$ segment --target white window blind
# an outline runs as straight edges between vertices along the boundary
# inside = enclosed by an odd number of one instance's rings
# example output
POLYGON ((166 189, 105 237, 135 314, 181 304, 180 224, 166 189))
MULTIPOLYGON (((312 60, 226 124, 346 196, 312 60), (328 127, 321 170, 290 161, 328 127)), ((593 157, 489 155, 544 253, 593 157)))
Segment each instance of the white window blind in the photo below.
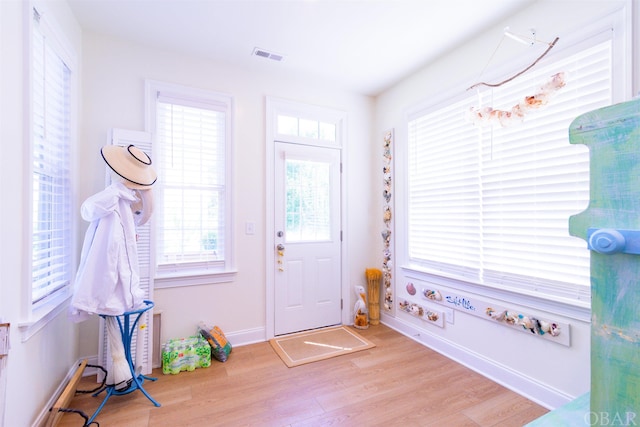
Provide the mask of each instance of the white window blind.
POLYGON ((478 279, 480 270, 480 254, 478 246, 481 235, 479 209, 481 205, 480 178, 478 171, 480 148, 477 129, 462 122, 461 112, 467 107, 469 100, 465 99, 430 113, 419 116, 409 122, 408 182, 409 200, 408 223, 409 255, 410 259, 432 269, 446 271, 473 279, 478 279))
POLYGON ((158 158, 162 206, 158 219, 156 253, 158 268, 174 269, 179 266, 204 269, 223 265, 226 254, 226 179, 227 106, 159 94, 156 109, 157 140, 159 149, 156 154, 158 158))
POLYGON ((536 69, 501 87, 485 90, 479 94, 484 106, 508 110, 526 96, 531 95, 556 72, 567 72, 567 83, 545 107, 528 113, 523 122, 504 128, 499 126, 479 128, 463 120, 463 111, 478 104, 478 94, 442 107, 417 113, 409 118, 408 191, 409 256, 411 264, 471 282, 538 296, 589 301, 589 254, 585 242, 568 234, 568 218, 586 208, 589 200, 589 156, 587 147, 569 144, 568 127, 579 114, 612 104, 612 42, 607 39, 579 52, 537 65, 536 69))
POLYGON ((70 284, 72 273, 72 257, 71 190, 70 127, 71 105, 71 70, 53 48, 39 27, 39 15, 34 10, 34 22, 32 36, 32 159, 31 163, 32 173, 32 288, 31 303, 36 304, 70 284))

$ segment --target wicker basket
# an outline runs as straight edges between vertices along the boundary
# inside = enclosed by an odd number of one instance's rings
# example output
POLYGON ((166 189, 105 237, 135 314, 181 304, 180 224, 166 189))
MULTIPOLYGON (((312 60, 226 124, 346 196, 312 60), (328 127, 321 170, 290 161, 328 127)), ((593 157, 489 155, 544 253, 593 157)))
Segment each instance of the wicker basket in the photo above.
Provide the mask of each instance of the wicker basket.
POLYGON ((365 274, 367 281, 367 296, 369 316, 369 321, 370 325, 378 325, 380 321, 380 292, 382 273, 380 269, 370 268, 365 270, 365 274))

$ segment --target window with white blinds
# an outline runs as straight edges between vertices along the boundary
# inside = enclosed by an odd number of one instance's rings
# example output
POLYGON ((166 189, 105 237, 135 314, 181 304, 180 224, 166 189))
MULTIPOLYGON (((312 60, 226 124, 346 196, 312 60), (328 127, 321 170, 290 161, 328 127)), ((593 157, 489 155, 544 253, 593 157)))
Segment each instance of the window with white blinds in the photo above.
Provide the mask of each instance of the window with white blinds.
POLYGON ((155 97, 155 133, 154 162, 157 166, 159 176, 157 188, 159 205, 155 212, 155 257, 158 276, 176 276, 226 271, 230 266, 230 199, 228 177, 229 146, 231 135, 231 98, 221 96, 211 97, 189 94, 174 90, 169 92, 158 90, 155 97))
POLYGON ((31 95, 31 168, 32 210, 31 267, 32 283, 31 302, 33 306, 44 304, 47 299, 70 285, 73 268, 73 259, 71 187, 71 77, 72 71, 41 27, 39 14, 34 9, 34 18, 31 41, 31 95))
POLYGON ((409 264, 434 273, 484 285, 542 297, 587 303, 590 299, 589 253, 583 240, 568 235, 568 217, 586 209, 589 199, 589 153, 585 146, 569 144, 568 126, 578 115, 612 103, 612 43, 606 39, 587 48, 538 65, 535 69, 502 86, 471 94, 447 105, 414 113, 408 120, 408 248, 409 264), (533 95, 551 76, 559 72, 566 72, 566 86, 559 90, 546 106, 528 113, 522 122, 504 128, 499 125, 477 127, 464 119, 464 110, 479 105, 508 110, 526 96, 533 95))

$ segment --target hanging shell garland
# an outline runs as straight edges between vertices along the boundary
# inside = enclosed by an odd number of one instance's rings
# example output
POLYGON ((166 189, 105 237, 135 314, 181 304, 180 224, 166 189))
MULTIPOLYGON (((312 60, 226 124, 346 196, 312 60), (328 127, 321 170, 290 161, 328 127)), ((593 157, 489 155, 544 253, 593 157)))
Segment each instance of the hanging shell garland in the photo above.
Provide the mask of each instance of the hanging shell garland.
POLYGON ((548 104, 552 96, 560 89, 566 85, 566 72, 560 72, 553 75, 546 83, 542 85, 534 95, 525 97, 522 101, 515 105, 509 110, 504 110, 494 109, 490 107, 472 107, 469 109, 468 120, 477 125, 488 125, 496 123, 500 124, 503 128, 518 122, 522 122, 526 114, 532 110, 540 108, 548 104))

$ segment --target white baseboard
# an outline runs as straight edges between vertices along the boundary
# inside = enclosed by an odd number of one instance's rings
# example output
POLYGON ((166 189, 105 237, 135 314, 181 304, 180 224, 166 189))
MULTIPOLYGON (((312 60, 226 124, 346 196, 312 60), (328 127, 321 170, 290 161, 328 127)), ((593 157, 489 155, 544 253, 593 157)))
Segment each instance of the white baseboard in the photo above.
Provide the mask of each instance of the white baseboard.
POLYGON ((229 333, 225 332, 226 337, 233 346, 242 346, 266 341, 266 327, 258 327, 260 328, 255 328, 232 332, 229 333))
MULTIPOLYGON (((82 360, 87 359, 87 364, 90 365, 97 366, 95 365, 100 365, 98 355, 93 355, 95 356, 84 357, 78 360, 82 360)), ((89 366, 88 365, 85 369, 83 376, 97 375, 99 371, 99 369, 95 367, 89 366)))
MULTIPOLYGON (((31 427, 36 427, 44 425, 51 408, 52 408, 58 398, 62 393, 76 371, 79 365, 84 359, 88 359, 88 364, 96 364, 97 356, 92 358, 83 357, 77 360, 70 368, 63 380, 59 384, 55 391, 47 402, 45 406, 38 415, 31 427)), ((82 375, 84 376, 90 375, 86 372, 90 369, 97 369, 86 367, 82 375)))
POLYGON ((419 328, 400 319, 390 316, 383 312, 381 316, 381 322, 387 326, 423 345, 463 365, 509 389, 548 409, 552 410, 573 400, 578 396, 571 396, 512 369, 465 348, 457 344, 419 328))

